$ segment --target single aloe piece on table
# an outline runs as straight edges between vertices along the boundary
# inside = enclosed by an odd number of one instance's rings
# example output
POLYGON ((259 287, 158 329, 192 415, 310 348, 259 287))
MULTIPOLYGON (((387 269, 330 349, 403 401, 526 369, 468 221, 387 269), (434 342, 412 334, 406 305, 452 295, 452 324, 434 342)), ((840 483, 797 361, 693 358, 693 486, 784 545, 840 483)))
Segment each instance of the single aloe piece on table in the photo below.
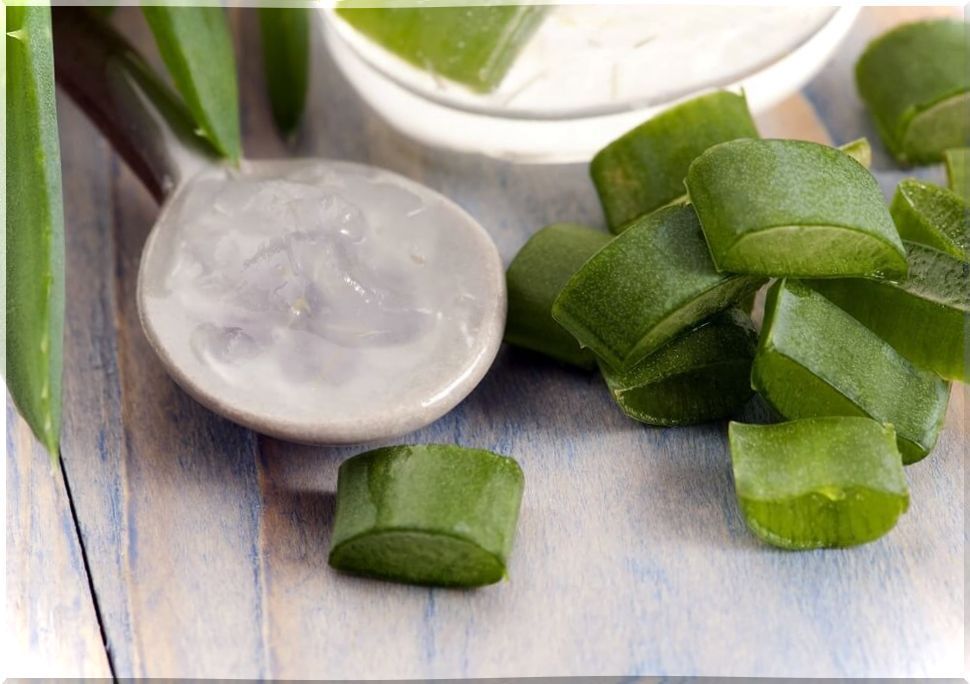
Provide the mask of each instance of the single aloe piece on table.
POLYGON ((749 528, 761 539, 773 545, 789 549, 804 549, 853 546, 875 540, 890 531, 909 504, 908 489, 893 427, 862 417, 822 417, 769 425, 729 424, 729 440, 737 500, 749 528))
POLYGON ((264 71, 271 108, 275 124, 284 136, 291 136, 298 126, 304 109, 309 77, 310 10, 306 8, 270 7, 260 7, 258 11, 261 32, 264 63, 264 71))
POLYGON ((679 334, 695 326, 701 321, 741 300, 764 283, 762 277, 720 273, 715 270, 693 209, 688 205, 666 207, 644 216, 591 257, 569 280, 553 304, 553 317, 601 359, 617 370, 629 368, 679 334))
POLYGON ((589 369, 595 368, 595 356, 588 349, 583 349, 572 335, 553 319, 551 311, 554 300, 570 277, 597 251, 610 241, 611 236, 605 232, 574 224, 553 224, 542 229, 533 235, 514 258, 507 271, 508 309, 505 333, 505 339, 508 343, 547 355, 562 362, 589 369))
POLYGON ((643 423, 662 426, 690 425, 725 418, 740 408, 753 394, 750 384, 750 370, 757 346, 757 334, 749 317, 739 309, 729 309, 677 337, 627 371, 616 371, 606 365, 602 365, 602 373, 615 400, 626 415, 643 423))
POLYGON ((856 64, 856 82, 859 93, 869 108, 884 144, 899 162, 920 164, 941 161, 946 148, 970 146, 970 43, 965 22, 954 19, 938 19, 906 24, 890 31, 871 42, 856 64))
POLYGON ((970 260, 970 205, 953 192, 939 186, 912 179, 902 181, 897 187, 890 209, 894 221, 902 239, 930 246, 964 260, 970 260))
POLYGON ((143 6, 143 12, 155 38, 159 51, 176 87, 191 112, 203 134, 222 155, 236 162, 241 156, 237 78, 232 40, 224 10, 220 7, 195 7, 143 6))
POLYGON ((931 372, 919 369, 893 349, 891 345, 821 294, 800 281, 780 280, 769 289, 765 310, 765 319, 752 371, 752 385, 780 414, 790 419, 826 416, 866 416, 895 426, 899 447, 904 463, 913 463, 924 458, 935 445, 945 417, 950 385, 931 372))
POLYGON ((945 160, 949 189, 966 202, 970 202, 970 147, 946 150, 945 155, 945 160))
POLYGON ((515 460, 482 450, 435 444, 385 447, 354 456, 339 467, 336 506, 329 562, 334 567, 348 572, 415 584, 471 587, 497 582, 505 576, 514 536, 523 488, 523 474, 515 460))
POLYGON ((62 341, 64 314, 64 240, 60 164, 51 37, 50 8, 42 6, 6 6, 6 17, 6 270, 5 291, 7 343, 5 365, 6 382, 14 403, 50 454, 57 456, 61 410, 62 341))
POLYGON ((691 162, 712 145, 738 138, 758 138, 758 132, 743 95, 722 91, 716 91, 684 102, 654 117, 625 134, 598 152, 591 162, 590 171, 611 230, 618 233, 637 217, 655 210, 685 195, 684 180, 691 162))
POLYGON ((493 6, 482 5, 465 7, 338 7, 336 13, 354 28, 399 57, 419 68, 467 86, 474 91, 488 92, 498 87, 516 57, 542 21, 547 7, 531 5, 509 5, 493 6))
POLYGON ((736 140, 711 147, 690 165, 686 183, 717 268, 722 271, 779 276, 830 277, 847 276, 873 276, 896 277, 906 274, 905 252, 876 180, 861 164, 840 150, 815 143, 790 140, 736 140))

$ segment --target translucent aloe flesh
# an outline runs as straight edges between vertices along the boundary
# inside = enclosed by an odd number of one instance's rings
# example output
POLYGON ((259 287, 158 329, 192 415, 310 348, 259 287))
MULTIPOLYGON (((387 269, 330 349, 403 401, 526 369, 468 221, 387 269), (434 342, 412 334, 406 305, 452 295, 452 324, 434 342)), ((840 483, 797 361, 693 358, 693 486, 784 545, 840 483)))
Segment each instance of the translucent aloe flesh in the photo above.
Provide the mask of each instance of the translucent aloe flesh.
POLYGON ((839 146, 838 149, 854 159, 867 169, 871 167, 872 155, 871 146, 866 138, 859 138, 839 146))
POLYGON ((434 444, 378 448, 347 460, 339 467, 336 508, 329 561, 333 567, 351 573, 416 584, 470 587, 493 583, 503 578, 513 541, 523 488, 523 473, 514 459, 481 450, 434 444))
POLYGON ((856 276, 898 277, 906 273, 905 253, 877 182, 859 162, 838 149, 814 143, 789 140, 736 140, 711 147, 690 165, 686 182, 690 199, 696 209, 715 264, 720 271, 778 276, 821 277, 856 276))
POLYGON ((945 149, 970 145, 970 47, 965 23, 955 19, 938 19, 907 24, 886 33, 869 44, 856 65, 856 82, 860 95, 869 108, 881 137, 892 154, 903 163, 928 163, 942 160, 945 149))
POLYGON ((612 232, 619 232, 634 219, 677 200, 685 194, 683 181, 692 160, 712 145, 737 138, 757 138, 758 133, 744 96, 724 91, 719 91, 689 100, 654 117, 620 137, 596 154, 591 163, 590 172, 612 232))
POLYGON ((970 147, 946 150, 945 158, 949 189, 966 202, 970 202, 970 147))
POLYGON ((680 335, 627 371, 619 372, 602 365, 602 373, 615 400, 626 415, 641 422, 662 426, 690 425, 725 418, 740 408, 753 394, 749 378, 757 343, 757 334, 749 317, 739 309, 730 309, 713 317, 696 328, 680 335))
POLYGON ((891 345, 821 294, 799 281, 780 280, 770 288, 766 299, 765 318, 758 350, 752 370, 752 386, 782 415, 790 419, 826 416, 866 416, 895 426, 900 450, 905 463, 913 463, 925 457, 935 444, 944 420, 949 396, 949 384, 931 372, 918 368, 896 351, 891 345))
POLYGON ((512 65, 514 60, 541 22, 548 8, 541 6, 517 5, 504 6, 363 8, 338 7, 336 12, 353 27, 391 52, 417 67, 467 86, 473 90, 487 92, 496 88, 512 65))
POLYGON ((712 263, 695 214, 691 206, 681 205, 662 209, 643 217, 590 258, 569 280, 553 304, 553 317, 602 360, 618 370, 629 368, 679 334, 695 326, 701 321, 741 300, 765 283, 762 277, 718 273, 712 263))
POLYGON ((770 425, 730 424, 729 439, 737 499, 746 523, 758 537, 773 545, 789 549, 853 546, 875 540, 890 531, 908 507, 909 494, 893 427, 866 418, 820 417, 770 425))
POLYGON ((551 311, 553 303, 563 286, 583 263, 610 240, 611 236, 602 231, 575 224, 555 224, 541 229, 530 238, 513 260, 507 271, 508 311, 504 338, 508 343, 544 354, 563 362, 589 369, 596 367, 595 357, 589 350, 583 349, 572 335, 553 319, 551 311))
POLYGON ((967 361, 970 350, 970 264, 932 248, 913 243, 906 243, 910 268, 908 277, 900 283, 867 279, 836 279, 812 281, 808 283, 889 343, 901 354, 918 367, 930 370, 947 379, 968 382, 967 361))
POLYGON ((916 180, 903 180, 897 187, 890 210, 900 235, 905 240, 920 243, 948 253, 957 258, 970 261, 970 205, 954 193, 942 187, 916 180))

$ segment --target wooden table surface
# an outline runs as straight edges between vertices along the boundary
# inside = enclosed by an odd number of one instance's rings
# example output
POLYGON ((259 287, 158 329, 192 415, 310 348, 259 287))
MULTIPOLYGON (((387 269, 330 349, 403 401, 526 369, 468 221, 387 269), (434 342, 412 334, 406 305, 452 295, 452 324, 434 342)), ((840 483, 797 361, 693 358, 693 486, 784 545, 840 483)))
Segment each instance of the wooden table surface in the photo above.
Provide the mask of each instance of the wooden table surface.
MULTIPOLYGON (((191 400, 169 380, 138 327, 133 295, 138 255, 158 209, 73 104, 61 97, 59 105, 67 224, 68 289, 62 465, 52 465, 7 403, 8 608, 18 661, 12 674, 43 676, 352 678, 574 675, 889 676, 961 676, 964 671, 964 458, 967 448, 967 387, 955 385, 946 428, 933 455, 907 470, 913 503, 894 531, 876 543, 850 550, 792 553, 761 546, 745 528, 735 502, 723 424, 681 429, 651 429, 623 418, 599 380, 506 348, 481 386, 453 412, 406 440, 454 442, 514 455, 526 471, 526 490, 509 581, 476 591, 433 590, 347 577, 331 571, 326 562, 337 466, 357 449, 309 448, 260 436, 220 419, 191 400)), ((421 148, 368 112, 317 44, 314 85, 305 128, 294 150, 286 150, 271 134, 252 14, 234 10, 242 51, 243 122, 249 156, 311 155, 365 161, 408 175, 454 198, 490 230, 507 262, 536 228, 558 220, 604 223, 585 166, 524 166, 421 148)), ((882 152, 851 83, 851 66, 866 40, 893 23, 939 10, 865 10, 847 43, 803 92, 760 119, 763 134, 843 142, 865 134, 875 143, 875 170, 888 191, 901 176, 882 152)), ((133 9, 118 11, 126 30, 146 35, 133 9)), ((919 172, 941 181, 939 168, 919 172)))

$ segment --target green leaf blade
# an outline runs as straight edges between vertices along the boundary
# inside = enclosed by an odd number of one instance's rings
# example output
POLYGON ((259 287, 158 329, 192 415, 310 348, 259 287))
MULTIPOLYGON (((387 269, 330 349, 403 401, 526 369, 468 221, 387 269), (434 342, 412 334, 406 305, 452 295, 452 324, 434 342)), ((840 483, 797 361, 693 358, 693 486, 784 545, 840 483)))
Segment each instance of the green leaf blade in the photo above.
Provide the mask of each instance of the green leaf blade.
POLYGON ((259 16, 264 62, 264 71, 274 122, 284 137, 292 136, 300 122, 304 109, 309 78, 309 41, 310 35, 309 10, 302 8, 261 7, 259 11, 259 16))

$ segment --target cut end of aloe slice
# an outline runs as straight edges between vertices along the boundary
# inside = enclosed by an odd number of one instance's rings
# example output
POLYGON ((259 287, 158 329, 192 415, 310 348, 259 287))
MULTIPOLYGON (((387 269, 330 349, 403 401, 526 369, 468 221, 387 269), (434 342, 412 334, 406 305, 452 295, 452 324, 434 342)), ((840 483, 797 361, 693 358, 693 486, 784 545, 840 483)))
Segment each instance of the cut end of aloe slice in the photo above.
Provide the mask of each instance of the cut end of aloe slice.
POLYGON ((890 206, 891 215, 902 239, 928 246, 964 260, 970 260, 970 205, 953 192, 943 187, 913 179, 908 179, 899 183, 890 206))
POLYGON ((970 203, 970 147, 962 147, 945 151, 945 159, 949 189, 966 202, 970 203))
POLYGON ((949 148, 965 146, 970 144, 970 92, 965 92, 958 95, 947 98, 915 114, 910 120, 900 143, 900 156, 906 162, 916 164, 929 164, 943 160, 945 151, 949 148))

